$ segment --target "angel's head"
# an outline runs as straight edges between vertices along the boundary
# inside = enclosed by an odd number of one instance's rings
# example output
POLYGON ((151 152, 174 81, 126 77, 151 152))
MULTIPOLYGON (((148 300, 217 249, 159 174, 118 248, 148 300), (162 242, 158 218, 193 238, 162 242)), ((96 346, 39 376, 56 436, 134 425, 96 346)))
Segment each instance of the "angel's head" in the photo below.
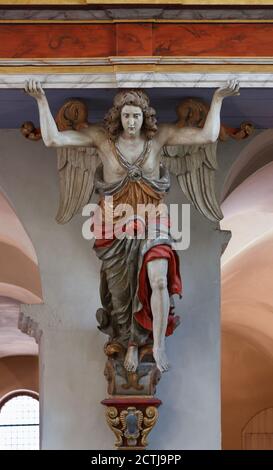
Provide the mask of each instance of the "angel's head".
POLYGON ((104 125, 109 134, 111 140, 115 141, 124 129, 127 132, 132 136, 142 130, 148 139, 152 139, 157 131, 157 123, 155 110, 149 106, 149 99, 145 92, 141 90, 122 90, 115 96, 113 106, 106 115, 104 119, 104 125))

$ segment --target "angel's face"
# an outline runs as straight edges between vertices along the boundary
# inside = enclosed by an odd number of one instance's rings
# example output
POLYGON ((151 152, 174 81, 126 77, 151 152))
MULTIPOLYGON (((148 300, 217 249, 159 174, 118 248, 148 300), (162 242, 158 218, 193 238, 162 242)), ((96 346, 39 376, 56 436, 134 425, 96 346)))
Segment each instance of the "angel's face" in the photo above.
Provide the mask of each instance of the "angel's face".
POLYGON ((129 134, 128 135, 132 137, 138 135, 140 132, 143 122, 143 113, 141 108, 137 106, 127 105, 126 105, 122 108, 121 113, 121 121, 124 131, 129 134))

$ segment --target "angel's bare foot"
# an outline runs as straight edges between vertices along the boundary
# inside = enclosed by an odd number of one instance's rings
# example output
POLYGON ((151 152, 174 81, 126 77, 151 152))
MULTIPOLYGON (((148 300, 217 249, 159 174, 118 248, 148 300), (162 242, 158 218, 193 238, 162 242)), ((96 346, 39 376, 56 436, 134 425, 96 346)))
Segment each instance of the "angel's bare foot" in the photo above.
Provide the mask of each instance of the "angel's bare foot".
POLYGON ((124 362, 124 366, 127 371, 130 372, 135 372, 138 366, 138 347, 134 345, 128 347, 124 362))
POLYGON ((158 369, 162 372, 164 372, 168 370, 170 366, 166 355, 165 348, 163 347, 157 347, 159 348, 154 347, 153 350, 153 355, 158 369))

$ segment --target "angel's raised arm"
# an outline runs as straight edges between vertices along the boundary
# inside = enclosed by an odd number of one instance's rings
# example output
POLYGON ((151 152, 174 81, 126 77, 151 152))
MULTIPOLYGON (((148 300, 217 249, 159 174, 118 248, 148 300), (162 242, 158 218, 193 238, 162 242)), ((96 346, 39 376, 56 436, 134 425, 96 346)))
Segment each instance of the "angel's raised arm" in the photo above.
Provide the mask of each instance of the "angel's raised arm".
POLYGON ((40 83, 34 80, 28 80, 25 85, 25 92, 36 99, 38 105, 42 138, 46 146, 51 147, 68 147, 83 146, 87 147, 91 146, 96 147, 97 145, 98 137, 101 132, 99 126, 91 126, 87 128, 84 128, 80 131, 71 130, 59 132, 55 121, 51 113, 45 93, 40 83))
POLYGON ((203 128, 194 128, 186 127, 180 128, 174 124, 165 125, 161 126, 159 133, 159 137, 161 145, 173 146, 178 145, 185 145, 206 144, 215 142, 218 138, 220 130, 220 114, 223 98, 230 96, 234 96, 239 94, 239 84, 235 80, 230 82, 225 86, 216 90, 214 94, 208 114, 203 128))

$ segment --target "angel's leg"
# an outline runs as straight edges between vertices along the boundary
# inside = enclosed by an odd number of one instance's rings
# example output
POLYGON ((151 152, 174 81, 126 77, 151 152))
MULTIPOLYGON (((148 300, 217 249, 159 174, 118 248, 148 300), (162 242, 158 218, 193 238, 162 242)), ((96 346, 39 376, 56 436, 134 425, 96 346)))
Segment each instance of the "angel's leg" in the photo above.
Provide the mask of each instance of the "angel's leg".
POLYGON ((169 295, 167 285, 168 261, 165 259, 157 259, 147 263, 147 267, 148 275, 152 291, 151 300, 151 307, 153 318, 153 334, 154 340, 153 349, 153 353, 158 369, 162 372, 168 370, 169 366, 167 357, 165 351, 165 335, 167 327, 170 304, 169 295))

